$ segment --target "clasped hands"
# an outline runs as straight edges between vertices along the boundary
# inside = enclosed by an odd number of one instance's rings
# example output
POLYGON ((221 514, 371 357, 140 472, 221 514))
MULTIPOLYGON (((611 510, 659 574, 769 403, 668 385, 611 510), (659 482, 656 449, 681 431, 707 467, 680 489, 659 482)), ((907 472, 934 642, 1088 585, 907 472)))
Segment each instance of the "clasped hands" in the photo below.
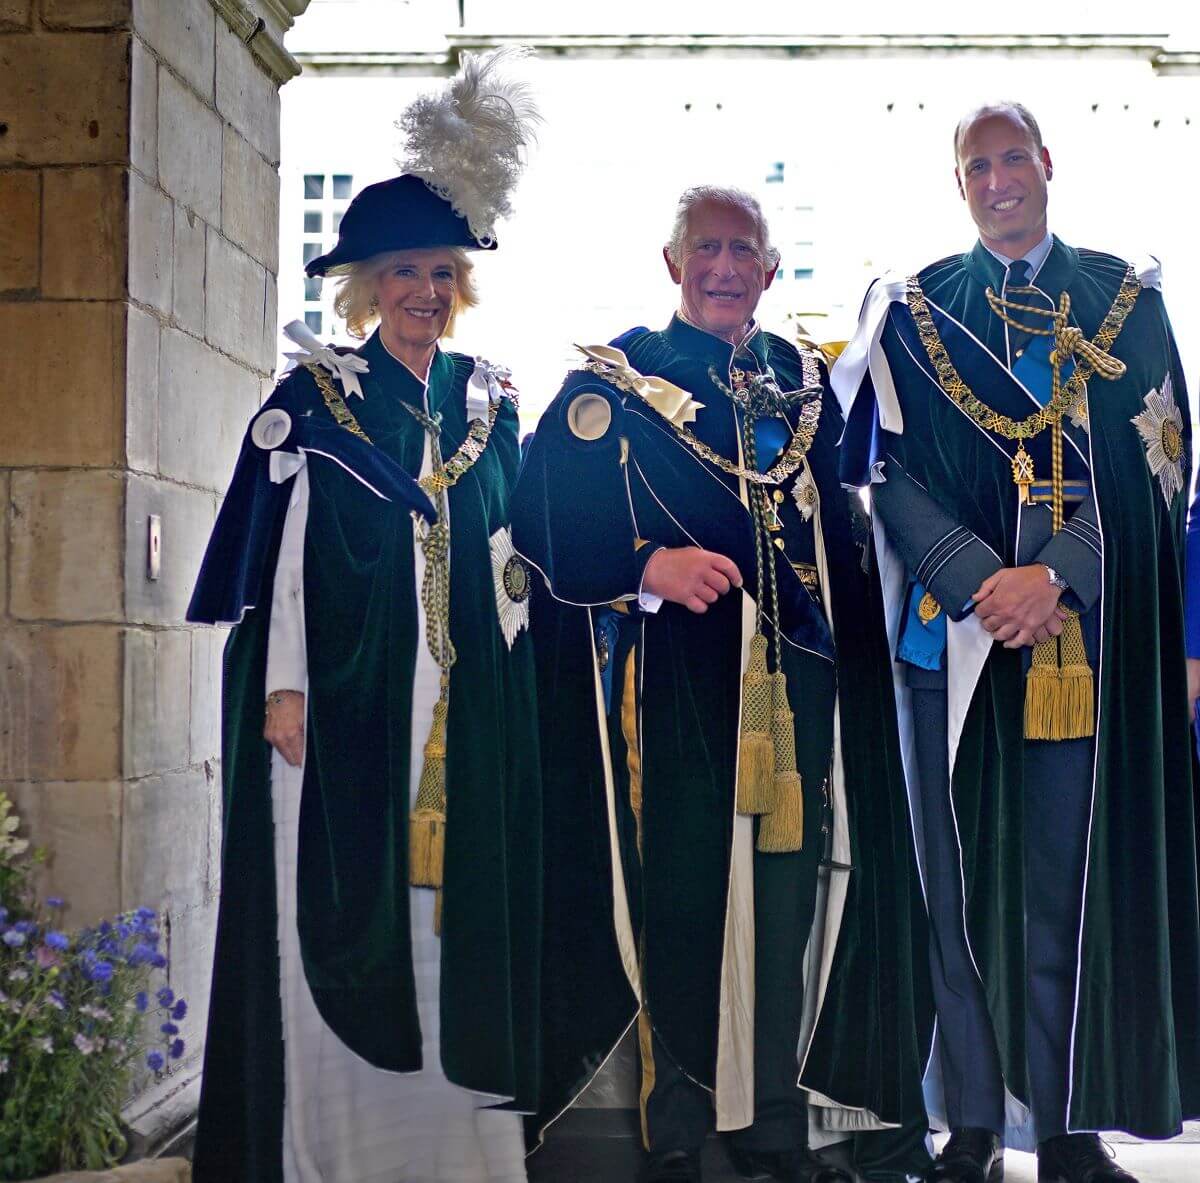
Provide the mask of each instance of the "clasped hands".
POLYGON ((1004 568, 985 579, 973 596, 975 614, 994 640, 1003 643, 1006 648, 1015 649, 1046 641, 1059 634, 1070 612, 1059 604, 1061 589, 1049 581, 1048 568, 1039 562, 1025 566, 1004 568))

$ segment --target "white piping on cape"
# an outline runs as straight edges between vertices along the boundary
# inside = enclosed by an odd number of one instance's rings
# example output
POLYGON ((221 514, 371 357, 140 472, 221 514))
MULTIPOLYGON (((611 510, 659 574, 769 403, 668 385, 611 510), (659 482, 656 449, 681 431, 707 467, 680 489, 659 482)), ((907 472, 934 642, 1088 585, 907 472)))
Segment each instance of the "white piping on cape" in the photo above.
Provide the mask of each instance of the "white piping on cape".
MULTIPOLYGON (((1077 943, 1077 962, 1069 1044, 1066 1112, 1064 1116, 1064 1128, 1069 1132, 1080 1132, 1071 1128, 1070 1117, 1075 1089, 1075 1065, 1083 957, 1083 943, 1088 884, 1090 872, 1098 777, 1099 743, 1103 712, 1103 694, 1105 674, 1103 631, 1101 627, 1097 658, 1095 703, 1097 707, 1093 755, 1092 788, 1084 868, 1082 880, 1077 943)), ((1104 619, 1106 592, 1103 525, 1101 501, 1097 490, 1092 490, 1101 542, 1100 571, 1101 585, 1099 601, 1100 621, 1104 619)), ((1089 431, 1088 438, 1090 451, 1092 438, 1089 431)))

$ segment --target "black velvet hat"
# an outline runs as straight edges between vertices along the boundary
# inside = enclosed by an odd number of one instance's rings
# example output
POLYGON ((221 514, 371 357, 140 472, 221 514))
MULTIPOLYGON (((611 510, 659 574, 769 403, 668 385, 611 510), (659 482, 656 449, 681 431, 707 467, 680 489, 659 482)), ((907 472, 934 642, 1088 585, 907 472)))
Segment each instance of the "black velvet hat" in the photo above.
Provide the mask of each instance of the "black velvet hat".
POLYGON ((397 124, 407 138, 401 176, 366 187, 344 212, 335 249, 306 264, 306 273, 312 278, 387 251, 439 246, 494 250, 496 220, 511 215, 510 197, 523 167, 523 151, 532 141, 540 116, 526 84, 502 76, 505 65, 527 54, 523 47, 508 46, 482 56, 463 53, 458 73, 441 92, 417 97, 403 112, 397 124))
POLYGON ((414 248, 455 246, 470 249, 496 249, 495 238, 483 244, 473 235, 466 219, 455 212, 449 201, 436 194, 422 178, 411 173, 368 186, 355 197, 343 215, 337 243, 333 250, 310 261, 305 268, 307 276, 325 276, 333 268, 360 261, 381 253, 414 248))

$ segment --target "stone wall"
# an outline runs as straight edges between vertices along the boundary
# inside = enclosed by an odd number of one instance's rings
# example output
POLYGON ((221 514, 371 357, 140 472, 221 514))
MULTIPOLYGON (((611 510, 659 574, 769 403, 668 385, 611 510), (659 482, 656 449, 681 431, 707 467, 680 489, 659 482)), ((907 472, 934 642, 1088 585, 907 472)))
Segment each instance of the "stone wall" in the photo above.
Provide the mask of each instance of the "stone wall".
POLYGON ((13 797, 34 841, 52 850, 44 887, 68 898, 73 925, 142 904, 163 910, 175 985, 192 1003, 190 1067, 194 1076, 206 1006, 218 882, 220 630, 188 627, 183 618, 198 564, 248 418, 269 386, 274 355, 278 229, 279 84, 291 71, 278 39, 303 0, 175 0, 0 0, 0 337, 6 352, 0 433, 0 785, 13 797), (147 578, 149 516, 161 520, 161 572, 147 578))

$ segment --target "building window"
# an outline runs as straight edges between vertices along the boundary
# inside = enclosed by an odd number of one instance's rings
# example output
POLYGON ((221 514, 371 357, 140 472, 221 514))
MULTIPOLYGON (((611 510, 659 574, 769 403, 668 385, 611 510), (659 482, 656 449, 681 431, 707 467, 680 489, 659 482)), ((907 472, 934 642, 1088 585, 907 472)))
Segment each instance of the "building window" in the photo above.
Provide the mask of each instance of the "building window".
POLYGON ((304 313, 304 318, 306 326, 315 334, 320 334, 323 329, 323 316, 321 311, 317 310, 309 310, 304 313))
POLYGON ((784 162, 777 161, 772 163, 769 167, 768 172, 765 178, 765 183, 782 183, 784 180, 784 162))
POLYGON ((325 178, 324 174, 305 174, 304 179, 304 196, 306 200, 318 200, 324 197, 325 178))
POLYGON ((305 242, 303 245, 303 262, 306 265, 319 256, 322 252, 321 243, 317 242, 305 242))
POLYGON ((304 233, 321 233, 323 224, 323 216, 320 210, 309 210, 304 213, 304 233))
POLYGON ((802 280, 812 279, 814 275, 814 269, 810 267, 793 268, 793 279, 802 280))
POLYGON ((352 181, 353 179, 351 175, 341 174, 335 174, 332 179, 333 185, 333 197, 336 199, 349 199, 351 195, 352 181))
POLYGON ((304 283, 304 297, 306 301, 320 301, 322 292, 322 279, 319 277, 306 277, 304 283))
POLYGON ((343 211, 335 211, 332 215, 332 229, 335 233, 340 232, 340 228, 343 216, 343 211))

